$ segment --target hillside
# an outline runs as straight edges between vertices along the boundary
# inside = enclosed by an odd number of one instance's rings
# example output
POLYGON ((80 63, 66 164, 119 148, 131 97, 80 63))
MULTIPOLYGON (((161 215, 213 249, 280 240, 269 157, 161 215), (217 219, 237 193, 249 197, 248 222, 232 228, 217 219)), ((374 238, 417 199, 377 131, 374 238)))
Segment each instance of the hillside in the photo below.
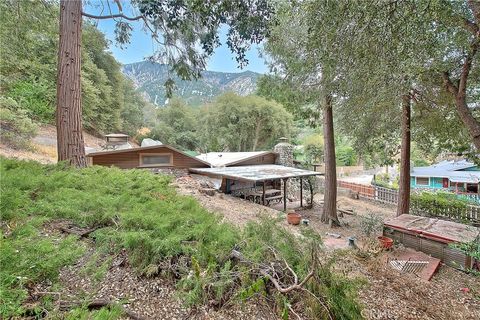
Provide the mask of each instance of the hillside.
POLYGON ((210 101, 215 97, 227 91, 232 91, 243 96, 253 93, 256 89, 256 82, 261 74, 249 71, 238 73, 226 73, 222 72, 206 71, 202 73, 202 77, 196 81, 185 81, 172 74, 169 75, 168 66, 147 61, 137 62, 138 63, 127 64, 123 66, 123 73, 133 81, 138 91, 142 93, 148 100, 157 105, 164 105, 166 98, 164 84, 170 75, 175 82, 177 87, 174 95, 180 97, 191 105, 198 105, 210 101))

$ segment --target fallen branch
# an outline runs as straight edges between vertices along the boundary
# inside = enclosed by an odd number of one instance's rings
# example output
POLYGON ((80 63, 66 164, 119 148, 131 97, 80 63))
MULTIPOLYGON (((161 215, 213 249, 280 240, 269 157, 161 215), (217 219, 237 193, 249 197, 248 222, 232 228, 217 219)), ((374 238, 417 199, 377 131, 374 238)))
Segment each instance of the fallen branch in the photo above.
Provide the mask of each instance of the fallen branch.
POLYGON ((352 211, 354 210, 346 210, 342 209, 338 209, 336 210, 344 214, 350 215, 354 215, 356 214, 352 211))
MULTIPOLYGON (((312 247, 312 265, 310 269, 311 271, 306 275, 302 281, 298 282, 298 276, 294 270, 290 266, 284 258, 280 259, 274 248, 269 246, 268 247, 277 261, 282 260, 285 267, 279 278, 276 268, 275 270, 275 263, 265 264, 258 264, 248 260, 244 257, 240 251, 233 249, 230 254, 229 258, 250 266, 258 273, 270 281, 278 292, 282 294, 287 294, 293 291, 304 291, 316 299, 319 303, 326 311, 330 320, 334 319, 331 311, 327 304, 320 298, 310 291, 305 288, 306 283, 313 277, 315 276, 315 272, 319 263, 316 251, 312 247), (278 279, 285 275, 284 270, 287 270, 293 277, 293 283, 288 286, 284 286, 278 279)), ((289 306, 290 311, 296 315, 300 320, 300 316, 296 314, 289 306)))
POLYGON ((295 283, 286 288, 281 286, 278 281, 265 270, 259 270, 260 274, 264 276, 270 280, 277 290, 278 291, 282 293, 287 293, 294 290, 300 290, 310 278, 314 275, 314 271, 313 270, 299 283, 295 283))

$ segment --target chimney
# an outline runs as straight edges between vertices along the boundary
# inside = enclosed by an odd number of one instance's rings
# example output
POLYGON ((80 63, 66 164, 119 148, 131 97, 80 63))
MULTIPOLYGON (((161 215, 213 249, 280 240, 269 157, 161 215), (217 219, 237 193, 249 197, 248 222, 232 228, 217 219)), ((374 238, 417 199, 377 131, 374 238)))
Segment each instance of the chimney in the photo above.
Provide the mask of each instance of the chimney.
POLYGON ((294 167, 293 158, 293 145, 292 145, 288 143, 288 139, 284 137, 283 137, 279 139, 279 143, 274 146, 274 152, 277 153, 276 164, 285 166, 290 167, 294 167))

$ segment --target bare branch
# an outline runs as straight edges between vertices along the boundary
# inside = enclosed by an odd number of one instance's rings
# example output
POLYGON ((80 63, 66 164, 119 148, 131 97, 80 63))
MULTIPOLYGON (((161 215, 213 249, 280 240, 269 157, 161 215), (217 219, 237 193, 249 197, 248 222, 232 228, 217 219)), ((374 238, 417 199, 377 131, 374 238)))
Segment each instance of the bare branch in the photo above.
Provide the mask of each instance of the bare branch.
POLYGON ((300 290, 305 283, 314 275, 314 271, 312 270, 300 283, 296 283, 285 288, 280 285, 276 279, 272 277, 269 273, 264 270, 260 270, 260 274, 264 276, 270 280, 274 285, 277 290, 282 293, 287 293, 294 290, 300 290))
POLYGON ((123 13, 119 14, 114 14, 102 16, 95 15, 84 12, 82 12, 82 15, 89 18, 102 20, 103 19, 109 19, 122 18, 131 21, 136 21, 144 18, 144 16, 142 15, 137 16, 133 17, 129 17, 124 15, 123 13))

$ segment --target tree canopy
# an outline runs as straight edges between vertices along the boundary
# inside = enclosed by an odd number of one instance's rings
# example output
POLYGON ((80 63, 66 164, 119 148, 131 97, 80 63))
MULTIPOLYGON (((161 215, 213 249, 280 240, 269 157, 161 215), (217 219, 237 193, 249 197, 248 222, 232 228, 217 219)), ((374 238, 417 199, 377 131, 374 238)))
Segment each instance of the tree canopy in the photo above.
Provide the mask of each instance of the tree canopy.
MULTIPOLYGON (((24 110, 29 117, 38 123, 49 124, 54 123, 55 101, 56 64, 58 41, 58 6, 55 2, 24 1, 1 1, 0 6, 0 35, 2 63, 0 64, 1 80, 1 94, 14 100, 17 106, 15 111, 24 110)), ((143 124, 143 109, 145 102, 135 90, 132 83, 121 73, 121 67, 108 50, 109 44, 104 35, 90 23, 84 24, 82 55, 82 94, 84 102, 83 117, 86 129, 94 133, 107 133, 113 131, 122 131, 132 134, 143 124)))
POLYGON ((212 104, 206 106, 201 110, 202 114, 200 122, 200 133, 202 144, 202 148, 207 151, 252 151, 265 149, 269 149, 277 142, 278 138, 284 136, 289 137, 292 132, 293 118, 281 105, 277 103, 258 96, 252 96, 242 97, 232 93, 227 93, 217 98, 212 104))

